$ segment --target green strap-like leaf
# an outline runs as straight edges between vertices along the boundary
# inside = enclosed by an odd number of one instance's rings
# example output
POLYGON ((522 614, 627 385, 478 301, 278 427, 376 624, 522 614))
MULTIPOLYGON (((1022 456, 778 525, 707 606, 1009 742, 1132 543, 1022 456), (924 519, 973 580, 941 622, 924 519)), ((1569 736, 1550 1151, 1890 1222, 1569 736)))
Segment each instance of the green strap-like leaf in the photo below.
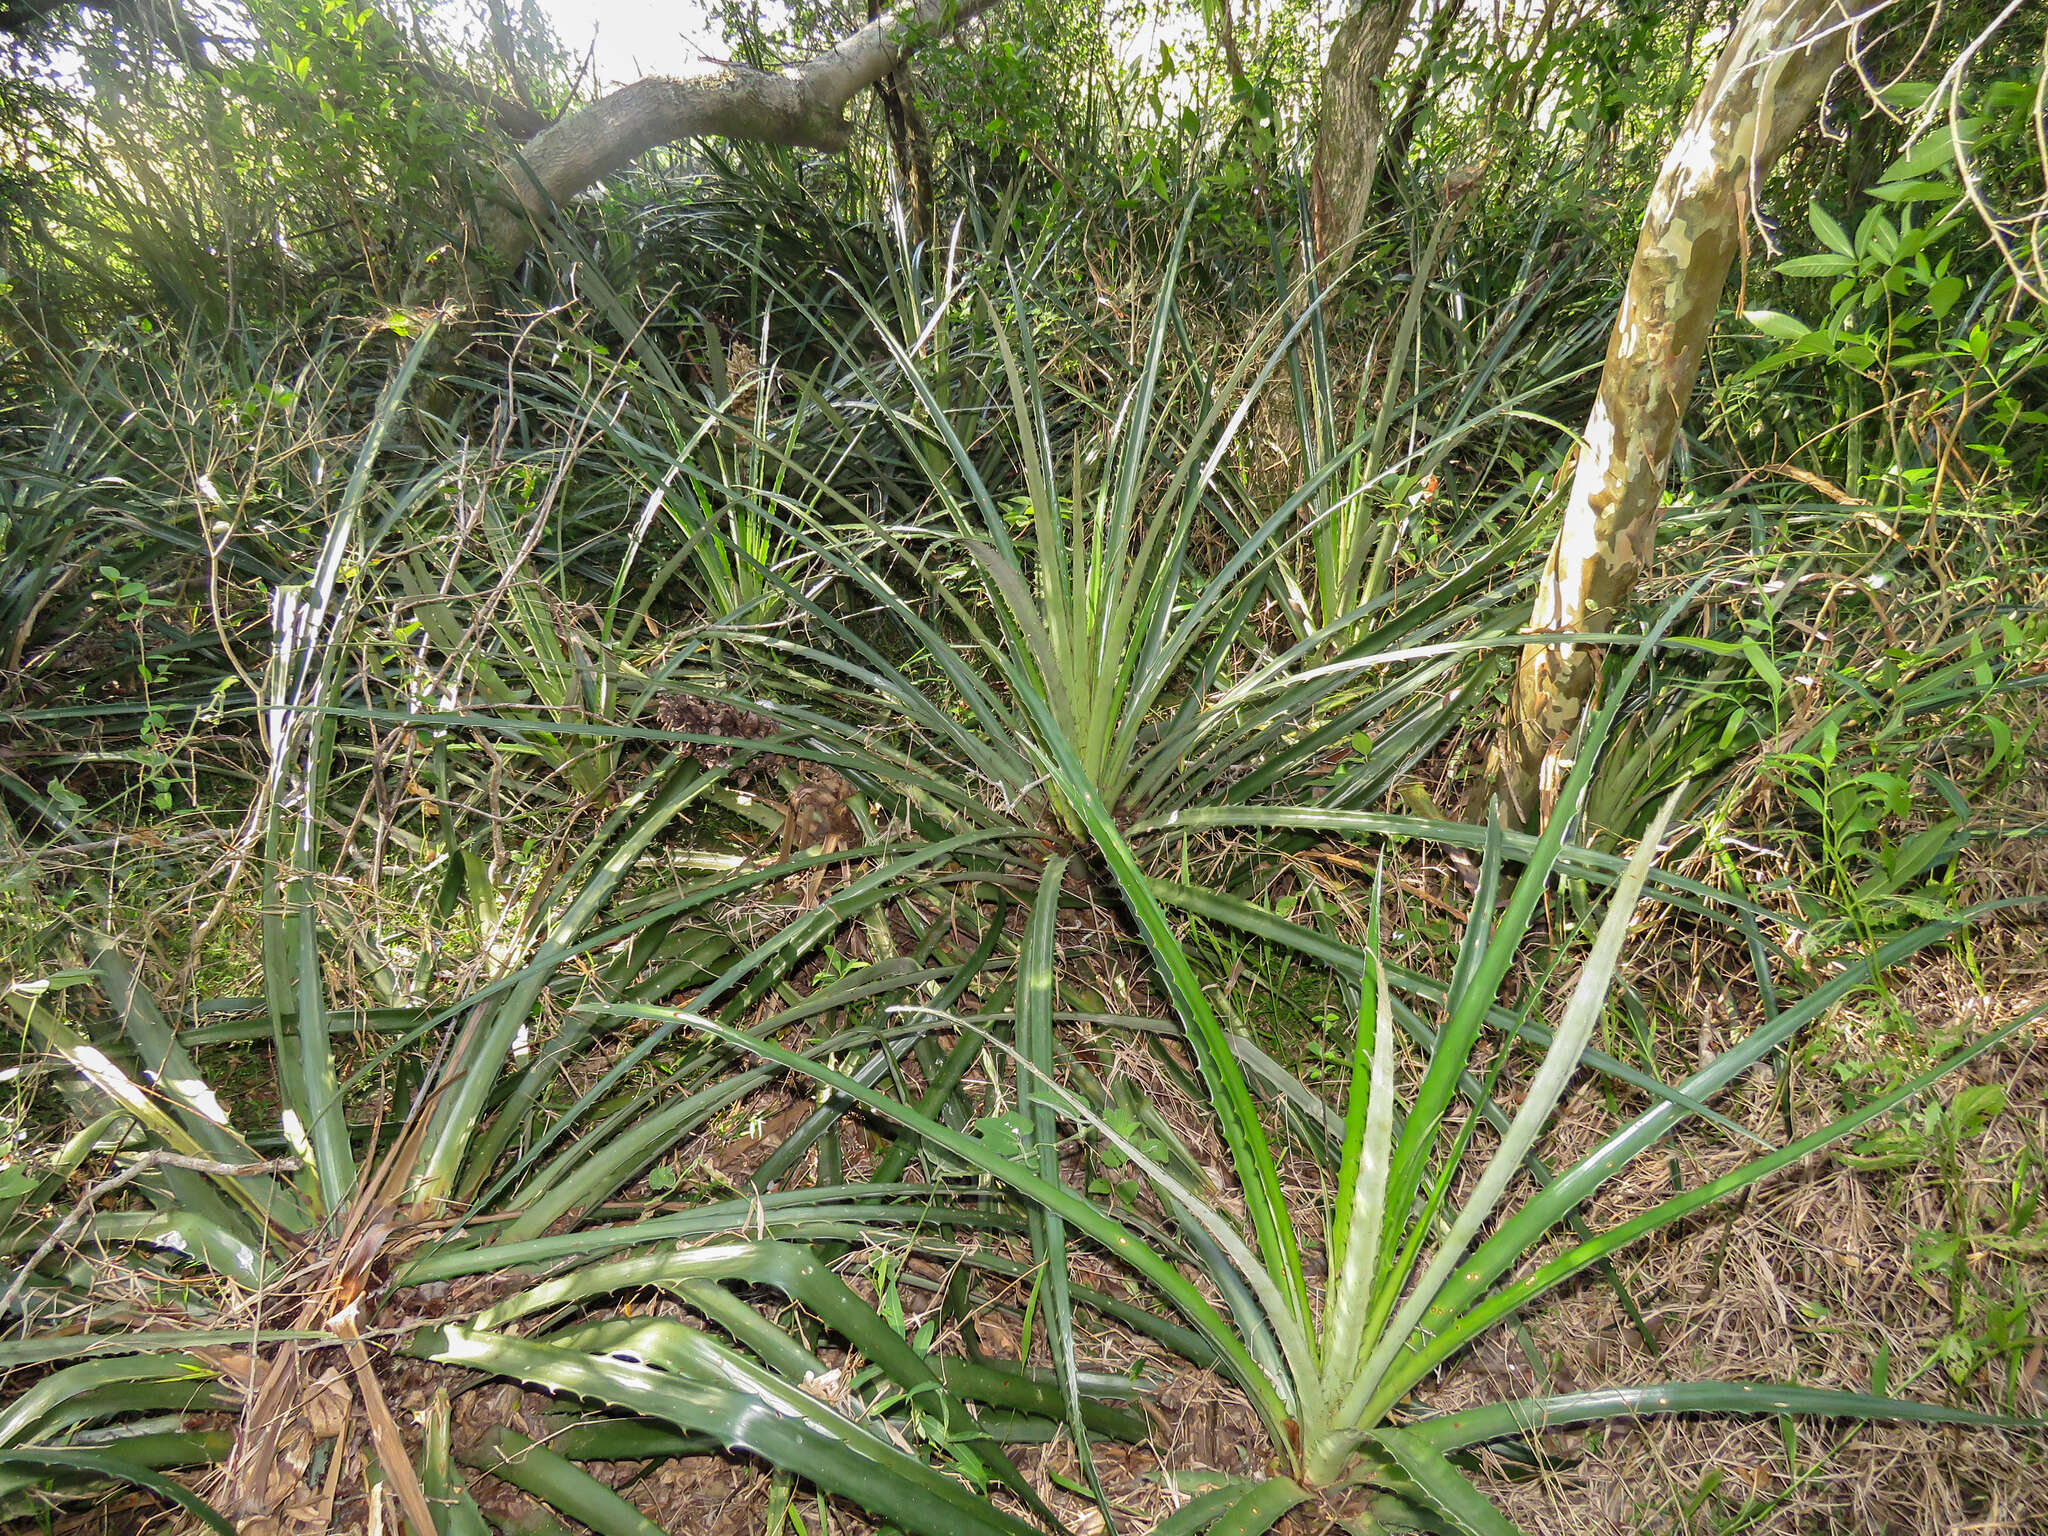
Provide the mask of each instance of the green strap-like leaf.
POLYGON ((1401 1434, 1440 1453, 1580 1423, 1672 1413, 1796 1414, 1869 1420, 1963 1425, 1988 1428, 2039 1429, 2048 1421, 1979 1412, 1868 1394, 1775 1383, 1687 1382, 1602 1390, 1511 1401, 1426 1419, 1402 1427, 1401 1434))
POLYGON ((264 683, 271 746, 264 848, 269 869, 262 914, 264 985, 280 1062, 280 1083, 299 1120, 310 1164, 301 1177, 320 1208, 338 1212, 353 1193, 356 1173, 328 1026, 325 980, 319 951, 320 917, 314 890, 320 854, 320 807, 333 758, 335 694, 345 647, 336 642, 357 599, 343 572, 348 564, 365 564, 381 538, 440 474, 432 474, 393 499, 382 522, 360 539, 357 531, 378 481, 376 469, 385 444, 403 417, 402 404, 416 373, 431 352, 440 322, 425 325, 380 393, 316 561, 304 584, 275 590, 275 652, 264 683))
POLYGON ((581 1230, 517 1243, 449 1246, 427 1253, 400 1272, 399 1284, 418 1285, 472 1274, 506 1271, 572 1258, 594 1258, 616 1250, 679 1242, 763 1227, 776 1234, 785 1226, 813 1226, 823 1223, 867 1225, 946 1223, 1015 1229, 1020 1223, 1004 1213, 959 1210, 942 1186, 890 1183, 779 1191, 769 1195, 716 1202, 674 1215, 581 1230))
POLYGON ((1360 1014, 1353 1058, 1338 1198, 1329 1249, 1330 1279, 1325 1302, 1324 1372, 1329 1394, 1339 1400, 1349 1391, 1361 1361, 1367 1319, 1374 1310, 1376 1280, 1380 1273, 1387 1184, 1395 1123, 1395 1023, 1386 973, 1379 961, 1383 871, 1375 879, 1367 941, 1361 957, 1366 966, 1368 984, 1360 988, 1360 1014))
POLYGON ((495 1426, 486 1433, 478 1449, 465 1453, 463 1460, 541 1500, 601 1536, 667 1536, 662 1527, 646 1517, 638 1508, 557 1452, 505 1426, 495 1426))
MULTIPOLYGON (((134 1046, 153 1090, 171 1104, 182 1125, 215 1161, 234 1164, 257 1163, 259 1157, 233 1129, 227 1113, 180 1042, 178 1036, 117 946, 103 934, 89 933, 83 936, 109 1002, 134 1046)), ((253 1212, 295 1214, 270 1177, 255 1174, 229 1186, 253 1212)))
MULTIPOLYGON (((1640 1238, 1796 1162, 1886 1114, 2033 1023, 2048 1008, 2046 1004, 1990 1034, 1889 1093, 1802 1138, 1579 1243, 1520 1280, 1488 1295, 1486 1289, 1505 1267, 1527 1251, 1527 1244, 1550 1227, 1539 1204, 1566 1184, 1562 1178, 1502 1224, 1501 1232, 1477 1249, 1443 1291, 1410 1340, 1408 1355, 1389 1373, 1368 1413, 1384 1413, 1414 1384, 1486 1330, 1538 1296, 1640 1238)), ((1587 1156, 1573 1171, 1594 1170, 1594 1188, 1628 1161, 1612 1150, 1636 1129, 1633 1125, 1587 1156)))
POLYGON ((422 1441, 418 1468, 423 1491, 436 1522, 437 1536, 489 1536, 489 1529, 464 1480, 455 1471, 451 1449, 451 1410, 446 1390, 437 1390, 421 1417, 422 1441))
POLYGON ((60 1409, 68 1409, 65 1422, 78 1422, 89 1417, 90 1399, 106 1389, 138 1384, 189 1383, 196 1387, 209 1380, 213 1373, 190 1354, 169 1355, 134 1355, 91 1360, 46 1375, 34 1385, 14 1396, 0 1415, 0 1446, 10 1446, 31 1437, 60 1409))
POLYGON ((1055 777, 1111 870, 1139 926, 1201 1068, 1240 1187, 1270 1284, 1277 1288, 1286 1311, 1270 1320, 1288 1355, 1297 1393, 1317 1393, 1314 1329, 1293 1221, 1250 1089, 1179 940, 1130 847, 1066 741, 1048 719, 1037 718, 1055 777))
POLYGON ((1218 1487, 1210 1488, 1190 1498, 1187 1503, 1163 1519, 1149 1532, 1147 1536, 1199 1536, 1246 1494, 1247 1486, 1244 1479, 1231 1478, 1218 1487))
MULTIPOLYGON (((1345 944, 1244 899, 1204 888, 1155 879, 1151 885, 1161 901, 1210 921, 1223 923, 1317 959, 1345 976, 1362 981, 1366 972, 1357 947, 1345 944)), ((1588 1066, 1745 1139, 1757 1142, 1755 1133, 1713 1110, 1710 1106, 1600 1051, 1588 1050, 1582 1058, 1588 1066)), ((1401 966, 1385 964, 1389 982, 1400 991, 1436 1004, 1447 995, 1447 988, 1401 966)), ((1506 1009, 1492 1009, 1487 1018, 1492 1027, 1505 1033, 1515 1032, 1539 1049, 1549 1046, 1552 1032, 1533 1021, 1520 1021, 1506 1009)), ((1395 1011, 1405 1030, 1426 1050, 1434 1048, 1435 1032, 1425 1036, 1412 1012, 1397 998, 1395 1011)))
POLYGON ((1211 1536, 1263 1536, 1287 1513, 1312 1497, 1308 1490, 1287 1477, 1273 1477, 1239 1491, 1208 1528, 1211 1536))
MULTIPOLYGON (((967 1407, 946 1390, 925 1359, 811 1249, 781 1242, 736 1242, 678 1251, 660 1251, 588 1267, 522 1292, 477 1315, 478 1327, 495 1328, 537 1312, 621 1290, 654 1287, 691 1299, 700 1285, 735 1281, 776 1287, 848 1342, 906 1392, 927 1392, 934 1415, 950 1434, 965 1440, 983 1440, 967 1407)), ((746 1342, 765 1343, 772 1326, 714 1284, 708 1312, 746 1342)), ((1020 1498, 1050 1519, 1037 1495, 999 1446, 984 1443, 976 1448, 1020 1498)), ((804 1353, 778 1338, 762 1357, 795 1363, 801 1381, 804 1353)))
MULTIPOLYGON (((1482 826, 1396 813, 1334 810, 1300 806, 1237 806, 1195 807, 1142 821, 1132 828, 1133 835, 1229 828, 1318 831, 1352 838, 1425 842, 1477 852, 1484 849, 1490 833, 1482 826)), ((1660 899, 1683 910, 1702 912, 1734 910, 1777 923, 1784 919, 1745 899, 1673 872, 1657 870, 1649 883, 1660 899)), ((1607 883, 1620 876, 1627 863, 1624 857, 1573 844, 1561 848, 1555 866, 1575 878, 1607 883)), ((1536 848, 1535 836, 1505 828, 1500 835, 1504 856, 1526 860, 1536 848)))
MULTIPOLYGON (((1031 1120, 1032 1154, 1039 1176, 1050 1183, 1060 1181, 1056 1106, 1040 1091, 1040 1082, 1050 1080, 1054 1065, 1053 1015, 1057 924, 1068 860, 1058 856, 1048 862, 1026 928, 1016 1006, 1016 1046, 1028 1069, 1016 1073, 1018 1107, 1031 1120)), ((1081 1401, 1065 1223, 1055 1211, 1034 1205, 1028 1213, 1033 1262, 1038 1268, 1048 1304, 1043 1311, 1055 1373, 1060 1386, 1064 1418, 1078 1463, 1112 1535, 1116 1532, 1112 1510, 1095 1465, 1081 1401)))
POLYGON ((1437 1449, 1413 1437, 1408 1430, 1387 1428, 1374 1431, 1370 1438, 1390 1455, 1401 1471, 1407 1475, 1425 1500, 1466 1536, 1524 1536, 1437 1449))
POLYGON ((1352 1416, 1368 1397, 1377 1378, 1409 1342, 1418 1323, 1445 1284, 1542 1135, 1578 1068, 1583 1054, 1605 1010, 1606 998, 1650 867, 1678 798, 1675 791, 1651 822, 1614 895, 1557 1030, 1499 1146, 1464 1199, 1428 1265, 1401 1306, 1340 1413, 1340 1422, 1360 1422, 1352 1416))
POLYGON ((236 1536, 235 1528, 209 1504, 169 1477, 106 1453, 68 1449, 30 1447, 0 1452, 0 1464, 84 1472, 142 1487, 169 1499, 222 1536, 236 1536))
POLYGON ((1271 1381, 1248 1353, 1232 1327, 1185 1276, 1127 1228, 1056 1182, 1044 1181, 1034 1171, 991 1150, 980 1138, 963 1135, 903 1104, 782 1047, 712 1021, 646 1005, 607 1005, 602 1011, 658 1019, 682 1018, 700 1031, 803 1075, 925 1138, 933 1147, 973 1166, 1026 1199, 1044 1203, 1115 1256, 1143 1274, 1195 1328, 1250 1395, 1275 1433, 1290 1415, 1282 1404, 1279 1384, 1271 1381))
POLYGON ((418 1335, 410 1350, 421 1357, 507 1376, 590 1399, 714 1437, 730 1448, 748 1450, 923 1536, 1032 1536, 1030 1527, 998 1510, 986 1498, 836 1413, 818 1399, 755 1368, 686 1328, 709 1355, 702 1375, 685 1376, 616 1358, 600 1358, 502 1334, 451 1326, 418 1335))
MULTIPOLYGON (((569 897, 523 976, 490 1011, 461 1035, 462 1057, 452 1065, 450 1087, 435 1104, 409 1197, 415 1201, 445 1199, 452 1193, 480 1126, 484 1108, 516 1039, 528 1026, 540 994, 558 966, 573 953, 583 929, 606 904, 660 830, 720 777, 715 771, 692 774, 678 764, 671 768, 643 811, 624 826, 578 889, 569 897)), ((471 1168, 471 1185, 488 1169, 471 1168)))
POLYGON ((187 1350, 209 1347, 261 1344, 291 1341, 334 1341, 331 1334, 309 1330, 281 1330, 216 1329, 179 1332, 116 1334, 89 1334, 0 1342, 0 1369, 55 1360, 187 1350))
MULTIPOLYGON (((1064 1413, 1064 1388, 1056 1381, 1048 1381, 1017 1366, 933 1355, 926 1361, 948 1390, 962 1398, 1037 1417, 1057 1419, 1064 1413)), ((1090 1432, 1134 1444, 1144 1440, 1151 1430, 1143 1416, 1111 1406, 1113 1402, 1138 1395, 1123 1377, 1105 1378, 1077 1373, 1077 1387, 1109 1397, 1108 1403, 1085 1396, 1081 1398, 1081 1413, 1090 1432)))

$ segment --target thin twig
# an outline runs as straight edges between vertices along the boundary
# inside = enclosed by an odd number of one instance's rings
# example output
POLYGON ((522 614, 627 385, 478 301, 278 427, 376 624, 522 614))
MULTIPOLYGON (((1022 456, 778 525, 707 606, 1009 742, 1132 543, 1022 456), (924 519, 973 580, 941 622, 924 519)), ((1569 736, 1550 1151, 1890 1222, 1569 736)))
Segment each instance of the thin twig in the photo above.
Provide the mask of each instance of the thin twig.
POLYGON ((152 1149, 118 1172, 92 1185, 29 1257, 0 1301, 0 1316, 11 1312, 32 1271, 76 1228, 82 1225, 97 1200, 156 1168, 169 1167, 223 1177, 243 1177, 299 1171, 300 1160, 290 1157, 231 1165, 203 1157, 152 1149))

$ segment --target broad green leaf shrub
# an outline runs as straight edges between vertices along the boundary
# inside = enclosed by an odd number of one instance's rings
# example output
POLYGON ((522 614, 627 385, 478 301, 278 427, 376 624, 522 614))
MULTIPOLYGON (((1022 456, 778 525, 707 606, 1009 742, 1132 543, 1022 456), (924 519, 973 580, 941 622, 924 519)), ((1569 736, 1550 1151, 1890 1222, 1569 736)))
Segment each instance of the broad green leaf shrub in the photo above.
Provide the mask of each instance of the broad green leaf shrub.
MULTIPOLYGON (((1854 219, 1816 199, 1807 214, 1819 251, 1775 264, 1800 312, 1758 308, 1745 314, 1758 333, 1778 345, 1749 363, 1732 386, 1736 400, 1747 396, 1746 380, 1812 383, 1840 420, 1808 433, 1842 468, 1844 490, 1898 516, 1930 512, 1944 500, 1967 500, 1982 492, 2039 493, 2039 445, 2048 439, 2048 413, 2041 408, 2039 377, 2045 361, 2039 290, 2003 237, 1986 236, 1987 169, 2032 153, 2031 115, 2038 82, 2010 80, 1975 91, 1954 120, 1925 122, 1911 146, 1868 189, 1854 219)), ((1899 87, 1890 94, 1900 107, 1937 104, 1926 86, 1899 87)))

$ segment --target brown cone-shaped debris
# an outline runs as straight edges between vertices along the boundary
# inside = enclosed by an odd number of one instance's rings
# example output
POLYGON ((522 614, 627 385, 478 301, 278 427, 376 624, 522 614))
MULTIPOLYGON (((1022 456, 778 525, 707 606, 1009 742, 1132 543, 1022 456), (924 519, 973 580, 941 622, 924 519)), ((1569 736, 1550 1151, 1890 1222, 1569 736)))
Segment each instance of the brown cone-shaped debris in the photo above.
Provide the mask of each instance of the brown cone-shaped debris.
MULTIPOLYGON (((673 692, 658 696, 653 703, 653 715, 663 730, 701 736, 726 738, 735 742, 766 740, 782 733, 784 728, 767 717, 724 703, 673 692)), ((758 781, 772 780, 779 770, 791 764, 781 754, 761 753, 742 761, 732 772, 732 783, 743 790, 758 781)), ((724 767, 733 761, 736 749, 713 742, 685 743, 681 749, 709 768, 724 767)))

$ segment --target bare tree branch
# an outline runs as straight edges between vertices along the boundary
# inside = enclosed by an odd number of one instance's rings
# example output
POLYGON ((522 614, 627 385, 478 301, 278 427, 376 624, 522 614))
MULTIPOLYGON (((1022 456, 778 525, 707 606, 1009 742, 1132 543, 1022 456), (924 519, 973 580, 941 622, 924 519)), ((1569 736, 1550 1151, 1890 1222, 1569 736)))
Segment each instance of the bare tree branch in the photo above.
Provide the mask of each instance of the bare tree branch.
POLYGON ((860 28, 808 63, 780 71, 755 70, 726 61, 705 60, 687 77, 644 77, 563 118, 528 142, 503 167, 508 204, 486 214, 484 236, 490 248, 509 258, 525 249, 532 221, 655 147, 690 137, 718 135, 836 152, 845 147, 851 131, 843 113, 853 97, 894 70, 923 40, 952 32, 1000 0, 913 0, 860 28))

